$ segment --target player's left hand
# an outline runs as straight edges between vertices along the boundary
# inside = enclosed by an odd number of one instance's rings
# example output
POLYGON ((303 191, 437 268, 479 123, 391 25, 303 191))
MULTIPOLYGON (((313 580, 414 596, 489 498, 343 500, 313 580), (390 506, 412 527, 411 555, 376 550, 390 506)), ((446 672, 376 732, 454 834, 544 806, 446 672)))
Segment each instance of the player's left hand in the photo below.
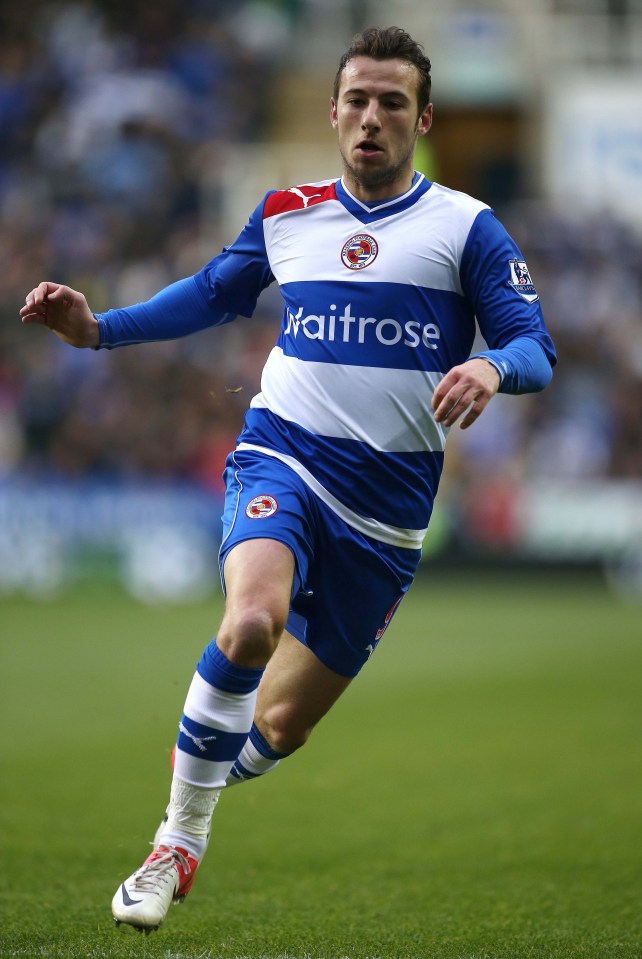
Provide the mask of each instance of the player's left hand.
POLYGON ((481 358, 475 358, 452 368, 444 377, 435 390, 432 399, 432 407, 435 412, 435 420, 447 427, 454 425, 461 417, 460 428, 465 429, 475 422, 499 388, 500 382, 499 373, 492 364, 481 358))

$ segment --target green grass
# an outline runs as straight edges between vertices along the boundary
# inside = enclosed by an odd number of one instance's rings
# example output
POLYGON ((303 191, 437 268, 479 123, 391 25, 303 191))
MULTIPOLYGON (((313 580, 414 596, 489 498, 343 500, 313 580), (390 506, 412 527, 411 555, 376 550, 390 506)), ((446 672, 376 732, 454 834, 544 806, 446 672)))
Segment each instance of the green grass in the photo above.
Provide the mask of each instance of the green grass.
POLYGON ((214 838, 192 894, 153 937, 112 926, 109 904, 118 882, 142 861, 167 797, 169 752, 193 665, 216 625, 219 603, 183 608, 144 608, 119 595, 74 597, 43 603, 7 599, 0 604, 0 671, 3 736, 0 748, 0 956, 32 957, 201 957, 400 959, 638 959, 642 954, 642 773, 640 765, 642 682, 641 608, 620 605, 595 581, 493 579, 470 576, 420 582, 404 603, 374 659, 302 751, 272 775, 223 795, 216 817, 214 838))

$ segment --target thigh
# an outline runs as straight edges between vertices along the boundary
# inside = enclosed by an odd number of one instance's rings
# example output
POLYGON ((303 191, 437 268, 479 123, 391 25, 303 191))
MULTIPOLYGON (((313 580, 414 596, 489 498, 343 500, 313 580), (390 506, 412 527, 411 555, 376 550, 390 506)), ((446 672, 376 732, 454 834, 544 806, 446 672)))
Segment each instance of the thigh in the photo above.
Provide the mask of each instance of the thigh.
MULTIPOLYGON (((314 526, 309 503, 310 493, 294 471, 276 459, 257 453, 237 451, 228 458, 225 474, 226 492, 223 516, 223 537, 219 557, 222 586, 228 596, 228 559, 240 545, 256 540, 272 540, 288 548, 294 559, 294 569, 291 584, 291 595, 296 594, 305 584, 309 565, 314 551, 314 526)), ((251 577, 247 587, 259 594, 263 585, 257 573, 252 586, 251 577)), ((267 568, 261 567, 261 574, 270 574, 269 563, 267 568)))

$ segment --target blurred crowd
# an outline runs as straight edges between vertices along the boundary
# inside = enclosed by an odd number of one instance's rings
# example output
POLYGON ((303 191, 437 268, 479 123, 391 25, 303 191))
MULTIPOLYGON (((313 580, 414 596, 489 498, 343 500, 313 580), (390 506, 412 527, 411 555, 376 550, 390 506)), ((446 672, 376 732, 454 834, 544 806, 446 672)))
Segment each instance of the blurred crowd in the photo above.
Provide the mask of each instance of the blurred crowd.
POLYGON ((159 345, 131 352, 86 355, 64 347, 43 329, 20 327, 15 314, 27 291, 45 277, 82 290, 95 311, 146 299, 167 283, 192 273, 221 248, 216 236, 206 256, 200 251, 201 184, 229 143, 250 143, 262 140, 273 71, 297 8, 296 1, 238 3, 233 0, 166 0, 161 4, 133 4, 118 0, 97 4, 90 0, 56 3, 24 0, 0 7, 0 257, 0 477, 20 471, 33 475, 137 477, 156 474, 219 484, 220 450, 231 442, 239 427, 249 387, 257 382, 267 324, 261 314, 242 331, 224 330, 213 347, 206 335, 191 343, 159 345))
MULTIPOLYGON (((99 353, 70 350, 41 328, 21 328, 17 313, 27 291, 42 278, 58 280, 85 292, 93 310, 140 301, 173 280, 191 274, 233 237, 208 237, 209 249, 202 251, 202 185, 227 143, 255 143, 265 137, 270 86, 299 4, 224 0, 164 0, 162 5, 113 2, 97 6, 87 0, 55 4, 24 0, 19 5, 3 4, 0 13, 0 265, 0 476, 135 478, 157 477, 192 481, 218 491, 223 459, 240 427, 244 410, 258 384, 261 366, 275 338, 280 312, 277 293, 266 292, 255 317, 182 341, 99 353)), ((464 491, 471 478, 517 482, 538 477, 575 480, 642 477, 642 238, 607 217, 591 220, 525 203, 501 211, 503 220, 521 245, 540 295, 561 359, 552 385, 541 397, 498 398, 470 432, 454 440, 448 477, 464 491)))

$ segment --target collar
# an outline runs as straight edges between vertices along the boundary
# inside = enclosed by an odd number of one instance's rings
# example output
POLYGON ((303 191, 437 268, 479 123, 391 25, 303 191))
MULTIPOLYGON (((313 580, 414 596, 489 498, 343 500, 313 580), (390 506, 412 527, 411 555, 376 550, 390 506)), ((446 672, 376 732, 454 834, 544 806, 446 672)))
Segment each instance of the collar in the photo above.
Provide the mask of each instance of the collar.
POLYGON ((337 197, 342 204, 351 214, 364 223, 370 223, 388 216, 399 213, 413 205, 433 184, 420 173, 415 171, 410 188, 402 194, 392 198, 366 203, 353 196, 345 185, 343 178, 335 184, 337 197))

